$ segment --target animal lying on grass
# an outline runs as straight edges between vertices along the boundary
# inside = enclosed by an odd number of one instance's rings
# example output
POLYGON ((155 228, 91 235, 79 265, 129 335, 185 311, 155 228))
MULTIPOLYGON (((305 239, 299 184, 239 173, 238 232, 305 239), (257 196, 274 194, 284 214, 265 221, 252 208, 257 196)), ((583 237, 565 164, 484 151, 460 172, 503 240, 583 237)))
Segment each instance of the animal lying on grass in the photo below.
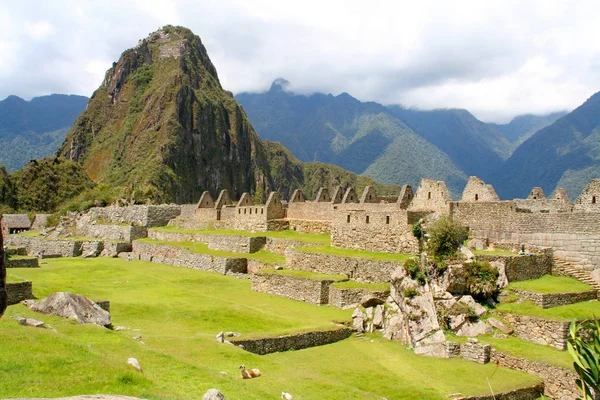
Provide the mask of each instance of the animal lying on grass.
POLYGON ((240 369, 242 376, 243 379, 250 379, 255 378, 261 376, 261 372, 257 369, 246 369, 245 365, 241 365, 239 369, 240 369))

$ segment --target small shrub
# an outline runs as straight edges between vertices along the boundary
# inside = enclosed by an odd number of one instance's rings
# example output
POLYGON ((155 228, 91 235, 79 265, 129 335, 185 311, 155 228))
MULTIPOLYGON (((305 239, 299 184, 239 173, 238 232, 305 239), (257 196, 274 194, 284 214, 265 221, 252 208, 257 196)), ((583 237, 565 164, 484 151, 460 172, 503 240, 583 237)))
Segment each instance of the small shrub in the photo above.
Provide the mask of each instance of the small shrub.
POLYGON ((419 240, 423 237, 423 233, 422 228, 420 221, 416 221, 412 226, 412 232, 413 236, 419 240))
POLYGON ((420 285, 424 285, 427 281, 427 278, 421 266, 419 261, 416 259, 408 259, 404 264, 405 269, 412 279, 416 280, 420 285))
POLYGON ((464 269, 466 277, 468 292, 475 298, 484 299, 494 297, 498 294, 497 280, 499 275, 498 270, 492 266, 487 262, 479 262, 475 261, 464 265, 464 269))
POLYGON ((418 290, 414 287, 410 286, 412 287, 407 287, 404 291, 404 297, 409 298, 411 298, 416 296, 419 294, 418 290))
POLYGON ((468 237, 468 228, 461 225, 450 217, 446 216, 443 216, 436 221, 431 223, 427 228, 427 232, 429 236, 427 244, 427 249, 430 254, 435 257, 450 257, 456 254, 459 247, 468 237))
POLYGON ((445 260, 441 259, 437 259, 436 262, 436 267, 438 274, 442 274, 447 270, 448 266, 448 264, 445 260))
POLYGON ((52 227, 57 226, 60 222, 60 215, 59 213, 55 213, 47 217, 45 226, 48 227, 52 227))

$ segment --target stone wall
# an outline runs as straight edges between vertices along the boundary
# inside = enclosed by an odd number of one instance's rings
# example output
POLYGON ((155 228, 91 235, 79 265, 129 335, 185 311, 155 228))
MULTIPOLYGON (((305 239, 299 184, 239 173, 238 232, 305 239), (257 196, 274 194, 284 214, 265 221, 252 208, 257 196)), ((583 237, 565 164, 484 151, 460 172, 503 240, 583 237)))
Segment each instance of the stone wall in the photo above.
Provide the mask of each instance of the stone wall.
POLYGON ((553 398, 563 400, 575 400, 579 397, 575 382, 578 377, 575 371, 544 363, 532 361, 527 359, 513 356, 500 352, 492 348, 491 357, 491 361, 497 363, 501 366, 524 372, 540 377, 544 382, 544 395, 553 398))
POLYGON ((317 305, 323 305, 328 303, 329 299, 329 285, 334 281, 330 280, 319 280, 307 278, 302 278, 273 273, 259 273, 252 276, 252 290, 310 303, 317 305))
POLYGON ((477 177, 471 176, 468 181, 463 191, 461 199, 462 202, 481 201, 498 201, 499 199, 494 189, 491 185, 487 184, 483 181, 477 177))
POLYGON ((468 342, 460 345, 460 354, 464 359, 482 364, 487 364, 490 360, 491 346, 488 344, 475 343, 471 342, 468 342))
POLYGON ((512 282, 535 279, 547 274, 551 274, 553 262, 552 250, 548 249, 540 255, 523 256, 513 257, 506 257, 505 264, 505 270, 508 281, 512 282))
POLYGON ((39 260, 37 257, 21 258, 17 258, 8 256, 10 257, 6 257, 5 262, 6 268, 35 268, 39 267, 39 260))
POLYGON ((237 258, 215 257, 208 255, 188 252, 183 248, 167 245, 143 243, 134 240, 132 248, 133 258, 148 261, 176 266, 185 267, 205 271, 217 272, 223 274, 245 274, 247 271, 247 258, 237 258))
POLYGON ((600 179, 593 179, 586 187, 581 194, 574 203, 573 208, 574 211, 584 211, 591 212, 600 213, 600 179))
POLYGON ((27 281, 23 282, 6 282, 7 304, 10 305, 18 304, 20 302, 24 300, 33 298, 32 287, 32 281, 27 281))
POLYGON ((292 350, 297 350, 334 343, 347 338, 351 335, 353 331, 347 327, 328 331, 318 331, 277 337, 247 340, 232 339, 231 341, 234 345, 241 346, 247 351, 261 355, 292 350))
POLYGON ((308 220, 320 220, 331 221, 336 206, 330 202, 322 202, 309 201, 305 202, 294 202, 288 204, 287 213, 287 219, 308 220))
POLYGON ((243 253, 254 253, 260 250, 265 246, 266 238, 263 236, 252 237, 246 236, 224 235, 219 235, 195 233, 169 232, 170 231, 148 230, 148 237, 152 239, 166 241, 189 242, 195 242, 206 243, 210 249, 243 253))
POLYGON ((121 207, 114 206, 104 207, 94 207, 89 210, 89 214, 92 220, 102 220, 107 222, 119 224, 126 223, 138 226, 151 227, 166 226, 169 221, 181 214, 181 205, 134 205, 121 207))
POLYGON ((324 254, 304 252, 300 252, 289 248, 285 253, 287 267, 296 270, 300 270, 330 274, 342 274, 347 275, 350 279, 362 282, 378 283, 379 282, 388 282, 393 271, 404 264, 402 262, 378 260, 354 257, 346 257, 324 254))
POLYGON ((549 308, 597 299, 597 291, 593 290, 577 293, 538 293, 516 289, 512 289, 514 293, 524 300, 528 300, 537 305, 543 308, 549 308))
POLYGON ((496 393, 492 395, 471 396, 465 397, 455 398, 455 400, 534 400, 540 398, 540 396, 544 391, 544 385, 540 383, 540 384, 529 387, 516 389, 512 391, 500 393, 496 393))
POLYGON ((267 214, 267 210, 266 206, 260 205, 252 205, 248 206, 239 206, 237 207, 233 218, 227 221, 229 229, 244 230, 254 232, 262 232, 267 231, 267 220, 268 222, 267 214))
POLYGON ((500 313, 501 317, 513 327, 515 335, 527 341, 538 344, 551 346, 561 350, 566 350, 567 346, 567 339, 569 335, 569 322, 562 321, 548 320, 536 317, 516 314, 500 313))
MULTIPOLYGON (((325 233, 329 234, 331 230, 331 220, 327 221, 321 220, 309 220, 291 219, 287 219, 287 229, 293 230, 302 233, 311 233, 316 234, 325 233)), ((269 230, 274 230, 272 229, 269 228, 269 230)))
POLYGON ((93 225, 89 224, 84 227, 81 233, 85 236, 93 238, 100 238, 112 240, 117 240, 130 242, 136 239, 146 237, 147 235, 147 228, 142 226, 133 226, 111 225, 97 224, 93 225))
POLYGON ((370 208, 365 209, 363 203, 354 209, 346 207, 335 213, 331 228, 331 242, 334 247, 393 253, 418 253, 418 241, 413 235, 408 220, 408 211, 399 209, 396 205, 380 204, 372 204, 370 208))
POLYGON ((272 252, 277 254, 284 255, 286 250, 289 249, 299 247, 313 247, 320 246, 320 244, 288 239, 266 237, 266 241, 265 245, 264 250, 272 252))
POLYGON ((82 241, 57 240, 53 240, 35 237, 31 237, 15 235, 9 235, 7 239, 7 244, 11 246, 26 247, 29 255, 37 256, 43 249, 45 257, 73 257, 80 256, 81 254, 82 241))
POLYGON ((389 291, 374 291, 362 288, 338 288, 333 285, 329 287, 329 304, 335 307, 344 309, 356 307, 360 303, 364 296, 368 296, 377 298, 384 302, 389 295, 389 291))

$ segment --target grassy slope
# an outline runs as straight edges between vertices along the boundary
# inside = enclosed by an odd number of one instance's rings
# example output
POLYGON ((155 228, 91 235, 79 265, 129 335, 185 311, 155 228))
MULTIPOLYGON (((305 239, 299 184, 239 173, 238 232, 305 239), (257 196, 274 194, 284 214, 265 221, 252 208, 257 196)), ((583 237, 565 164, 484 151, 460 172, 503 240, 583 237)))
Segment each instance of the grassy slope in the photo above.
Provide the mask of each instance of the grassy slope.
MULTIPOLYGON (((78 325, 70 321, 34 313, 19 305, 9 307, 6 317, 0 320, 0 358, 0 393, 6 397, 27 396, 51 397, 89 393, 117 393, 153 399, 199 399, 208 388, 217 387, 230 399, 277 399, 282 391, 292 392, 299 399, 413 399, 445 399, 448 393, 480 394, 489 392, 486 381, 496 369, 495 364, 483 366, 458 359, 447 360, 416 356, 396 343, 373 336, 366 341, 353 338, 331 345, 264 356, 253 355, 235 347, 218 344, 214 335, 221 330, 238 330, 244 335, 272 335, 332 327, 331 320, 349 319, 349 312, 326 307, 320 307, 250 291, 250 282, 214 274, 150 263, 112 259, 52 259, 40 269, 8 271, 35 281, 35 295, 40 298, 59 290, 67 290, 85 295, 93 299, 110 299, 113 323, 140 330, 110 331, 99 327, 78 325), (12 315, 37 317, 52 325, 59 332, 23 327, 8 317, 12 315), (262 369, 263 377, 245 382, 239 375, 238 368, 241 363, 262 369), (128 357, 137 357, 144 369, 144 375, 137 374, 125 362, 128 357), (131 338, 141 334, 145 345, 131 338)), ((534 383, 536 378, 500 367, 490 381, 495 392, 534 383)))
POLYGON ((526 301, 522 303, 500 303, 496 309, 499 313, 510 313, 534 316, 552 320, 560 320, 567 321, 574 320, 591 319, 595 313, 597 315, 600 309, 600 302, 596 300, 545 309, 526 301))
POLYGON ((312 253, 327 254, 344 257, 353 257, 389 261, 403 262, 414 256, 405 254, 394 254, 379 252, 374 252, 348 249, 326 246, 298 248, 294 250, 312 253))
POLYGON ((340 274, 333 274, 317 273, 308 271, 294 270, 289 269, 277 270, 262 270, 256 273, 261 274, 268 274, 288 276, 316 280, 326 280, 341 281, 349 279, 346 275, 340 274))
POLYGON ((577 293, 589 291, 593 289, 591 286, 572 278, 568 277, 545 275, 538 279, 510 283, 509 288, 519 289, 539 293, 577 293))

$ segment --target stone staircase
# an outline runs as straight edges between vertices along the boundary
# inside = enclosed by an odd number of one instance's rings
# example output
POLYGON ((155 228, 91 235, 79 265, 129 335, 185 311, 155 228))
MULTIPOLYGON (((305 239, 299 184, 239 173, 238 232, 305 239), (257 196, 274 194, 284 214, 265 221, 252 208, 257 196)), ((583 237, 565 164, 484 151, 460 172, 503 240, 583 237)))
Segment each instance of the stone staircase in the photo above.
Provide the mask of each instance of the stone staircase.
POLYGON ((568 276, 572 277, 591 286, 600 293, 600 283, 596 282, 590 275, 587 271, 583 270, 564 260, 556 257, 554 257, 554 269, 557 270, 552 273, 556 275, 561 275, 568 276))

